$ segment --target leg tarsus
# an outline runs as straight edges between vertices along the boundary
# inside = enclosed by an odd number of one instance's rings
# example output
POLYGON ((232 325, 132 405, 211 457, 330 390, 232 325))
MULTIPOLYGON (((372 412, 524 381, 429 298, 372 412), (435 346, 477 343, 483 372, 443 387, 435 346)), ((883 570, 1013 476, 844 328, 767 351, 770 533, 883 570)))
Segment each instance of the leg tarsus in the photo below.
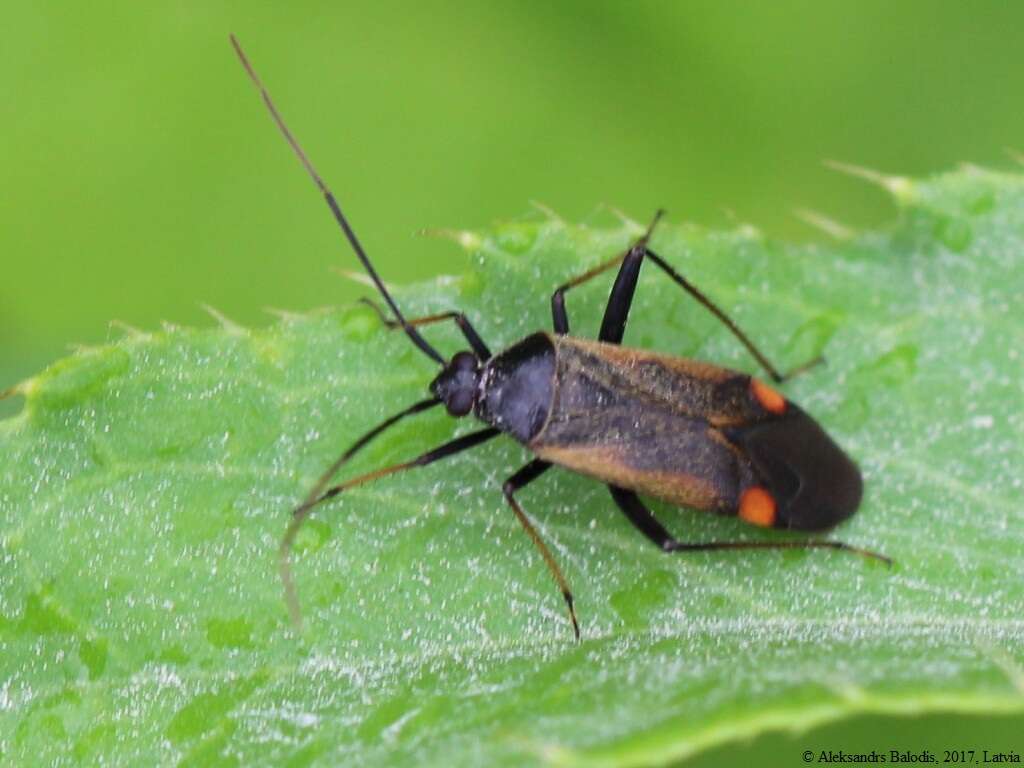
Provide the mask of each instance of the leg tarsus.
POLYGON ((563 591, 562 594, 564 600, 567 606, 573 628, 575 640, 580 643, 581 637, 581 633, 574 606, 574 599, 573 594, 569 591, 563 591))
POLYGON ((669 552, 682 552, 749 549, 830 549, 849 552, 865 558, 878 560, 890 567, 895 564, 892 559, 880 553, 850 545, 844 542, 833 540, 808 539, 792 541, 730 541, 687 543, 678 541, 665 549, 669 552))
POLYGON ((662 208, 656 209, 656 211, 654 216, 649 224, 647 229, 637 244, 646 246, 652 236, 657 225, 666 214, 666 210, 662 208))
POLYGON ((813 358, 785 372, 780 383, 783 383, 803 374, 820 365, 824 365, 826 362, 824 355, 818 355, 813 358))

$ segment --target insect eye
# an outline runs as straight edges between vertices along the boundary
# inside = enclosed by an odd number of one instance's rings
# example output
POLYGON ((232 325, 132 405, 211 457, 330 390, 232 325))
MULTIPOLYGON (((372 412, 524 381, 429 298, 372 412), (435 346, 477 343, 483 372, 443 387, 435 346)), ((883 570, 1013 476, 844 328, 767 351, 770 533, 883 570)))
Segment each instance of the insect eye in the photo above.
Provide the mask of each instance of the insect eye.
POLYGON ((469 413, 473 406, 474 394, 474 389, 464 388, 456 391, 448 398, 445 404, 448 411, 452 416, 463 416, 469 413))
POLYGON ((479 377, 479 366, 477 358, 471 352, 460 352, 453 357, 451 361, 431 385, 431 391, 444 402, 449 414, 453 416, 465 416, 472 410, 476 396, 479 377))

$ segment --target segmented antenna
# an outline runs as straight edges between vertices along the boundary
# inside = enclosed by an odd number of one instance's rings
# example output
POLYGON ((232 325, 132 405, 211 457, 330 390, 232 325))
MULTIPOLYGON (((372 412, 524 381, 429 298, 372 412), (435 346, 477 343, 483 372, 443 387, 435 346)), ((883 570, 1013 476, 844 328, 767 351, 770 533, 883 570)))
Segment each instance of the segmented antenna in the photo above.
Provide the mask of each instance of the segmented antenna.
POLYGON ((288 143, 308 173, 323 195, 335 219, 341 228, 358 258, 409 338, 422 352, 442 366, 445 365, 445 360, 406 320, 387 290, 352 229, 333 194, 326 185, 288 128, 258 76, 248 60, 236 37, 231 33, 230 40, 243 66, 259 92, 273 119, 288 143))

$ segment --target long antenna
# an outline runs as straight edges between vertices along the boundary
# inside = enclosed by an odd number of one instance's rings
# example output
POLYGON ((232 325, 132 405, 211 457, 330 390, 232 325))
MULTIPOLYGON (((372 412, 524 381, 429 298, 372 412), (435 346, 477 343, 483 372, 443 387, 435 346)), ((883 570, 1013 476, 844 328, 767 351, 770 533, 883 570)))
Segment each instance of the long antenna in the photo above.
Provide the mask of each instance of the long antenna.
POLYGON ((317 172, 281 117, 267 91, 243 51, 236 37, 231 33, 230 40, 243 66, 259 92, 272 117, 283 135, 324 197, 334 217, 341 228, 358 258, 409 338, 422 352, 441 365, 445 365, 445 360, 405 319, 377 273, 343 213, 336 199, 317 172))

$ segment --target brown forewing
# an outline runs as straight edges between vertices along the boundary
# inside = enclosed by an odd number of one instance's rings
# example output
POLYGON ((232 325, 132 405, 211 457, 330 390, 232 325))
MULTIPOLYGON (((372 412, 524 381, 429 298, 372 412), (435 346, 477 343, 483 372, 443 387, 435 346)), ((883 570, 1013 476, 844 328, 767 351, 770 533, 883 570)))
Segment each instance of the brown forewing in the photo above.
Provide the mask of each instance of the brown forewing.
POLYGON ((749 376, 705 363, 568 337, 551 337, 556 349, 555 384, 551 411, 543 428, 528 444, 539 457, 581 473, 667 501, 701 509, 735 511, 739 489, 749 483, 752 471, 748 461, 721 435, 720 427, 748 424, 766 415, 749 395, 749 376))

